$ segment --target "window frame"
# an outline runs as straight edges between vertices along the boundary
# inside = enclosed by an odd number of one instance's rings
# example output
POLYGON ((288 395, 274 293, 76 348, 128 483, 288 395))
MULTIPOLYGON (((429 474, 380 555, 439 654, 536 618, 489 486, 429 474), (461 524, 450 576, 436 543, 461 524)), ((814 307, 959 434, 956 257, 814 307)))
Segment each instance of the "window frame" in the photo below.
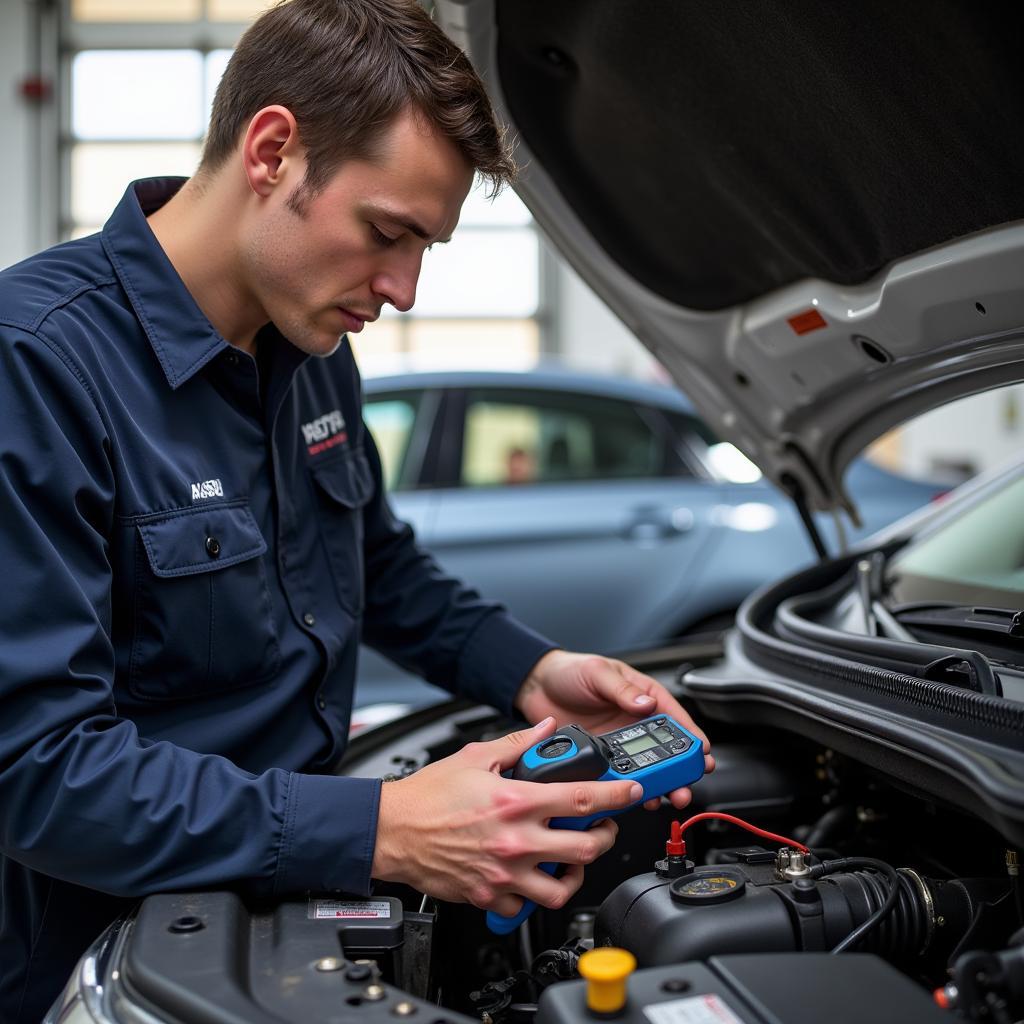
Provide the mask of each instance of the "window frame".
POLYGON ((414 414, 409 430, 409 439, 393 486, 388 489, 388 493, 401 493, 427 489, 433 485, 430 476, 432 470, 433 454, 441 444, 440 433, 444 400, 444 388, 418 387, 389 387, 365 393, 363 403, 363 418, 366 423, 366 408, 378 402, 395 401, 405 402, 413 408, 414 414))

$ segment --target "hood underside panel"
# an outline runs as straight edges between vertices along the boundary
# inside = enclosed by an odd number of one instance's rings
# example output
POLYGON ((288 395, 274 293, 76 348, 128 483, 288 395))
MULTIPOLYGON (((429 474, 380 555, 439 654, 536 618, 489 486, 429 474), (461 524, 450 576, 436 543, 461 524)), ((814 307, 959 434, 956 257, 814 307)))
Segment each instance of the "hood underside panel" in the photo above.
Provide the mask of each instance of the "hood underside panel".
POLYGON ((646 0, 642 5, 608 0, 519 0, 497 4, 497 58, 504 98, 519 135, 555 182, 572 209, 614 261, 652 292, 692 310, 710 311, 735 306, 807 277, 847 285, 862 283, 897 259, 1024 216, 1024 80, 1019 72, 1024 34, 1024 6, 963 2, 823 4, 806 0, 646 0))

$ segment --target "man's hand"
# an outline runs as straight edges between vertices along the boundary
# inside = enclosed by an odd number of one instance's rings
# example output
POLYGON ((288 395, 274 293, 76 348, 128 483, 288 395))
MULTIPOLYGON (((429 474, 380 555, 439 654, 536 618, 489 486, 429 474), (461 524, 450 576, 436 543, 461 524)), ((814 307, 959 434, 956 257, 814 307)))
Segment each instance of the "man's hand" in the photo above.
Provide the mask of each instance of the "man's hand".
MULTIPOLYGON (((515 705, 528 721, 535 722, 552 715, 559 725, 574 723, 594 733, 602 733, 658 713, 669 715, 703 740, 706 773, 715 769, 708 738, 666 689, 655 680, 620 661, 599 656, 553 650, 539 660, 524 682, 515 699, 515 705)), ((688 787, 683 787, 667 795, 675 808, 681 809, 687 806, 693 797, 688 787)), ((661 801, 654 799, 644 805, 655 810, 661 801)))
POLYGON ((514 766, 526 749, 555 732, 556 722, 549 717, 533 727, 487 743, 470 743, 457 753, 425 767, 409 777, 382 785, 372 876, 377 879, 404 882, 442 900, 470 903, 508 917, 518 912, 524 896, 551 910, 562 907, 582 884, 584 866, 612 848, 618 828, 610 819, 582 832, 549 828, 548 819, 627 807, 639 798, 642 788, 634 782, 533 783, 502 778, 501 772, 514 766), (557 880, 536 867, 545 861, 567 864, 564 874, 557 880))

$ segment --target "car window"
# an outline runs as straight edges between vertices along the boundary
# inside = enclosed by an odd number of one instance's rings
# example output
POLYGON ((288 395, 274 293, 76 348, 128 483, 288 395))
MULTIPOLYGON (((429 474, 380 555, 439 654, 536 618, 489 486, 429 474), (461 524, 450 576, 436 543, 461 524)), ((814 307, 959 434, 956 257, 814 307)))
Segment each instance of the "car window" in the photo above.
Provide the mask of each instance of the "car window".
POLYGON ((418 393, 409 395, 384 395, 368 397, 364 405, 364 420, 373 437, 381 457, 385 487, 390 490, 400 486, 403 482, 403 471, 409 450, 419 397, 418 393))
POLYGON ((467 393, 461 483, 470 487, 533 483, 686 475, 686 471, 672 448, 649 426, 630 402, 561 392, 540 393, 490 390, 478 390, 467 393))
POLYGON ((910 547, 893 559, 888 571, 891 597, 896 603, 939 600, 959 603, 1024 608, 1024 519, 1019 515, 1024 496, 1024 477, 1018 477, 1008 485, 967 510, 938 530, 910 547))

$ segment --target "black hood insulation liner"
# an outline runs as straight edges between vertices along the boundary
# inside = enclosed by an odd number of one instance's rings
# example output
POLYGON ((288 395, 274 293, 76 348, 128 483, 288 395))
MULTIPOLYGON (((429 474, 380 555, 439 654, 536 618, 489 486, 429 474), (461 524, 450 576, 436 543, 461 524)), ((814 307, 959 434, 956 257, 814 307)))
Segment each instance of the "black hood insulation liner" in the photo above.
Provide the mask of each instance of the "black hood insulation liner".
POLYGON ((801 279, 818 277, 848 286, 864 282, 893 261, 993 226, 1024 218, 1024 74, 1024 5, 952 0, 826 4, 810 0, 499 0, 497 61, 504 96, 517 130, 581 221, 611 258, 652 292, 685 307, 706 312, 744 303, 801 279))

